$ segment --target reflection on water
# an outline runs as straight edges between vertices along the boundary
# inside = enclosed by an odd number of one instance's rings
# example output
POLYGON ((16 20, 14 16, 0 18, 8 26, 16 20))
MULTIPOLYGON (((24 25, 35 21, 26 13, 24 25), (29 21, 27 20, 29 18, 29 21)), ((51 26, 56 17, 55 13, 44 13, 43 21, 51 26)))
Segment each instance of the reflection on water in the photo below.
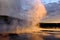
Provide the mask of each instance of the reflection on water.
POLYGON ((32 34, 27 33, 29 34, 24 33, 26 34, 21 34, 16 37, 14 36, 15 37, 10 36, 10 39, 17 40, 44 40, 42 39, 43 37, 43 36, 39 34, 34 34, 36 33, 32 34))
POLYGON ((0 40, 60 40, 60 33, 58 32, 53 33, 55 32, 49 32, 45 31, 47 32, 42 31, 44 32, 32 33, 22 33, 18 35, 19 34, 10 34, 7 36, 1 36, 0 34, 0 40))
POLYGON ((58 32, 53 33, 55 32, 39 32, 37 33, 28 33, 20 34, 17 36, 18 35, 14 36, 10 35, 10 40, 60 40, 60 33, 58 32))

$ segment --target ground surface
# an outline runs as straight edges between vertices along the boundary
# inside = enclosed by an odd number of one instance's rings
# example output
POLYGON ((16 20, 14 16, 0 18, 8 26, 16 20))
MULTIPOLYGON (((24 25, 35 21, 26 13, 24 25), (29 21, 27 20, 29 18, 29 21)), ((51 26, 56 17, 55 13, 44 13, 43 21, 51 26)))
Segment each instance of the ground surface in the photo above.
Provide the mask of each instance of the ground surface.
POLYGON ((60 40, 60 32, 47 31, 42 31, 44 32, 32 33, 33 34, 26 33, 17 35, 13 34, 14 35, 2 36, 0 34, 0 40, 60 40))

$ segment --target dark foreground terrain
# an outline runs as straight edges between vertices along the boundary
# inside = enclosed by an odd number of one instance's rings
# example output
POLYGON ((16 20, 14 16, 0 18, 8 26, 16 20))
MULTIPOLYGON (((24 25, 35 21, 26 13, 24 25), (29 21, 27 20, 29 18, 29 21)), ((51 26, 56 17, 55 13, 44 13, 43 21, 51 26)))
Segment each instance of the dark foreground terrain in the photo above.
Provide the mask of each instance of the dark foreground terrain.
MULTIPOLYGON (((20 35, 14 34, 10 34, 6 36, 4 36, 0 35, 0 40, 60 40, 60 32, 51 33, 49 32, 41 32, 43 33, 39 32, 38 33, 34 33, 30 34, 30 33, 18 34, 20 35)), ((52 32, 52 31, 51 30, 51 32, 52 32)))

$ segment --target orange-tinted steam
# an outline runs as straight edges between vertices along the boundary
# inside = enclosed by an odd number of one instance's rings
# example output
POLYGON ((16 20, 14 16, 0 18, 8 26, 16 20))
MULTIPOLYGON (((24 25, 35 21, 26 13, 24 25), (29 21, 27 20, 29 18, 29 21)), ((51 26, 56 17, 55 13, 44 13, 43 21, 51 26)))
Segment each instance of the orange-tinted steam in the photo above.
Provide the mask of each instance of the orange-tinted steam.
MULTIPOLYGON (((40 0, 33 0, 36 2, 33 4, 33 8, 30 10, 26 11, 26 15, 24 16, 28 16, 27 17, 26 21, 28 22, 27 26, 28 25, 28 27, 25 27, 21 28, 21 31, 18 27, 17 29, 17 33, 21 33, 19 32, 24 33, 24 32, 29 33, 36 32, 40 31, 39 25, 37 25, 40 21, 46 14, 46 11, 44 6, 41 2, 40 0), (30 21, 31 23, 31 25, 29 25, 30 21)), ((31 3, 31 5, 32 5, 32 4, 31 3)), ((29 5, 28 4, 28 6, 29 6, 29 5)))

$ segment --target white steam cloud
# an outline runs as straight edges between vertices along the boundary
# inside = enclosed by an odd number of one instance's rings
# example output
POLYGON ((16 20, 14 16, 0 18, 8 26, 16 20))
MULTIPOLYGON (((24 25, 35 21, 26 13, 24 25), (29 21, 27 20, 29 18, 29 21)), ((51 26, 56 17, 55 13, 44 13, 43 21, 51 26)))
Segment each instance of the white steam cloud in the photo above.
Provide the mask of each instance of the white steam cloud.
MULTIPOLYGON (((40 21, 46 14, 46 11, 44 6, 41 2, 40 0, 0 0, 0 15, 4 15, 12 17, 19 19, 19 23, 17 20, 17 22, 15 21, 17 25, 16 27, 17 31, 16 32, 18 33, 23 32, 27 32, 38 31, 40 29, 38 28, 40 27, 36 26, 40 21), (19 25, 18 26, 18 24, 19 24, 19 25)), ((10 27, 10 31, 11 29, 12 28, 14 27, 10 27)))

